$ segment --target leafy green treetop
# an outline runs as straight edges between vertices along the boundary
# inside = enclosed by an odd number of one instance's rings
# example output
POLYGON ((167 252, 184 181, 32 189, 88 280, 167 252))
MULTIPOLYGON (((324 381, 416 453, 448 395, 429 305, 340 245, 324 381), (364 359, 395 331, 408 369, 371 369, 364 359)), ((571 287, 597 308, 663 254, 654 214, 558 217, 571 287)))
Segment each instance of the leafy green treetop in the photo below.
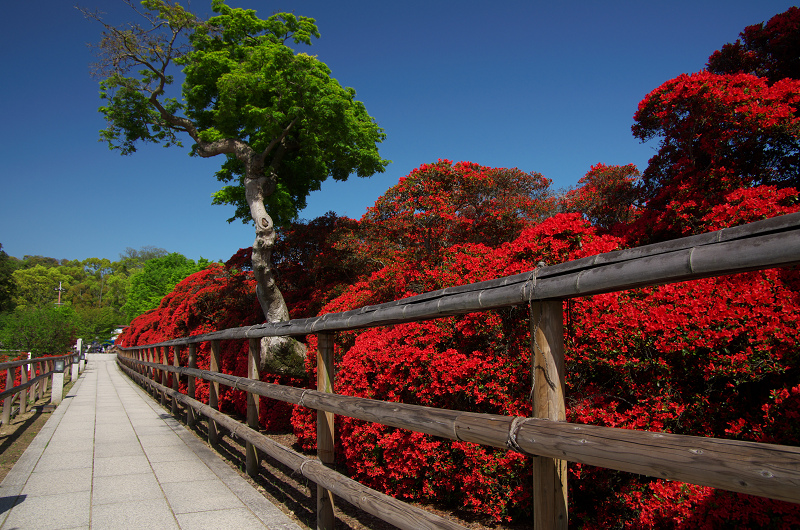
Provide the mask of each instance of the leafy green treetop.
POLYGON ((203 269, 210 263, 206 260, 201 258, 198 263, 178 253, 173 253, 147 261, 142 268, 131 276, 127 300, 122 309, 130 319, 158 306, 164 296, 173 290, 176 284, 188 276, 203 269))
MULTIPOLYGON (((216 16, 204 21, 171 0, 144 0, 136 11, 147 22, 118 28, 105 24, 97 68, 106 105, 100 108, 109 126, 100 133, 112 148, 129 155, 139 142, 155 142, 165 146, 178 145, 185 134, 194 142, 190 154, 203 157, 226 156, 217 178, 227 184, 214 196, 214 203, 235 205, 234 219, 253 220, 256 232, 252 265, 258 284, 258 298, 268 322, 288 320, 288 311, 272 275, 271 254, 275 238, 274 226, 291 221, 304 206, 307 195, 329 177, 344 181, 353 173, 363 178, 384 170, 388 162, 380 157, 377 148, 385 135, 350 88, 344 88, 331 76, 328 67, 313 56, 295 52, 287 43, 311 45, 311 37, 320 37, 314 19, 286 13, 275 14, 263 21, 253 10, 233 9, 222 0, 211 1, 216 16), (168 93, 177 66, 183 69, 182 99, 168 93)), ((101 21, 98 15, 83 11, 88 17, 101 21)), ((277 344, 263 344, 266 351, 277 344)))

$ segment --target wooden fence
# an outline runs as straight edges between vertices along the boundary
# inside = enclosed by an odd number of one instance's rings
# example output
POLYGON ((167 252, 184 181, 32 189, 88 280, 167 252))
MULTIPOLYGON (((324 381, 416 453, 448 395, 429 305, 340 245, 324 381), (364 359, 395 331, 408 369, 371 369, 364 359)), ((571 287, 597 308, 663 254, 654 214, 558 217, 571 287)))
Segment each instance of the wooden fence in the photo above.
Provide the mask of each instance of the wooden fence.
POLYGON ((0 393, 0 397, 3 401, 3 407, 1 420, 3 425, 8 425, 15 414, 28 412, 29 401, 35 401, 43 398, 47 390, 47 380, 56 374, 55 365, 56 361, 64 361, 65 370, 77 355, 72 353, 61 356, 49 357, 41 357, 30 359, 0 363, 0 370, 6 369, 6 377, 5 390, 0 393), (20 373, 20 384, 15 386, 16 372, 19 367, 20 373), (14 407, 15 401, 18 406, 14 407))
POLYGON ((174 414, 180 402, 187 407, 187 423, 192 426, 198 413, 208 417, 208 439, 216 444, 218 425, 246 440, 247 472, 258 473, 258 451, 262 451, 318 484, 317 527, 323 529, 333 528, 333 494, 399 527, 411 529, 461 527, 354 482, 326 466, 333 462, 333 427, 336 414, 433 435, 519 451, 534 459, 533 506, 535 529, 568 527, 566 462, 570 461, 800 503, 800 447, 786 446, 576 424, 565 421, 563 320, 562 301, 570 298, 800 263, 800 214, 793 214, 659 244, 603 254, 553 266, 542 266, 528 273, 432 292, 393 302, 314 318, 231 329, 125 349, 118 359, 125 372, 160 395, 163 405, 170 399, 174 414), (533 416, 529 418, 470 413, 338 395, 334 393, 332 332, 409 322, 526 304, 530 307, 533 416), (258 370, 259 339, 266 336, 307 335, 318 335, 318 379, 316 391, 259 382, 258 370), (276 443, 258 433, 258 395, 317 409, 318 459, 310 459, 276 443), (220 340, 249 340, 248 377, 219 373, 220 340), (218 412, 217 399, 220 383, 248 393, 246 426, 218 412), (210 370, 198 370, 195 363, 197 343, 211 342, 210 370), (194 400, 195 378, 209 381, 209 403, 194 400), (178 392, 178 377, 187 377, 187 395, 178 392), (167 386, 169 373, 174 374, 171 388, 167 386))

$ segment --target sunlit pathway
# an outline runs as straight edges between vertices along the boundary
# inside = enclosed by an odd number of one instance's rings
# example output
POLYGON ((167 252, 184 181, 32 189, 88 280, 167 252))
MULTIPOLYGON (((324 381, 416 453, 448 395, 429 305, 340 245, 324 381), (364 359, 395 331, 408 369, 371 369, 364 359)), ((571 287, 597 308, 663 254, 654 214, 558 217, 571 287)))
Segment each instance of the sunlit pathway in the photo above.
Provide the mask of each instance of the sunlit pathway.
POLYGON ((297 525, 270 503, 193 434, 189 432, 119 371, 113 355, 89 355, 87 369, 0 486, 0 529, 131 529, 142 528, 165 529, 300 529, 297 525))

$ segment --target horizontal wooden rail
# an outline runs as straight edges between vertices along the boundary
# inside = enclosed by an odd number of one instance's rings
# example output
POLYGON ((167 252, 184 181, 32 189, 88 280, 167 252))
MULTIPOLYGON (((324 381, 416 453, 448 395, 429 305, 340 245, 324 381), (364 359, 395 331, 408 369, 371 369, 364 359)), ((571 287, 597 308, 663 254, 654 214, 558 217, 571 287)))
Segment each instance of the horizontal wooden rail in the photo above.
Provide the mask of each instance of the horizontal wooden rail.
POLYGON ((15 361, 0 363, 0 370, 17 367, 30 364, 37 363, 48 361, 52 361, 64 359, 72 359, 76 354, 66 354, 61 356, 43 357, 35 357, 30 359, 26 359, 15 361))
POLYGON ((358 419, 446 438, 472 442, 499 448, 508 448, 512 439, 523 453, 555 458, 660 478, 680 481, 791 502, 800 503, 800 448, 789 446, 624 429, 551 421, 534 418, 522 418, 457 411, 340 395, 274 384, 205 370, 182 368, 118 357, 122 364, 132 366, 139 365, 216 382, 254 394, 358 419))
POLYGON ((229 329, 137 347, 176 346, 213 340, 245 339, 272 336, 298 336, 321 332, 342 331, 425 320, 460 314, 523 304, 531 300, 558 300, 647 286, 651 286, 800 263, 800 214, 792 214, 719 231, 629 250, 611 252, 552 266, 543 266, 529 272, 473 284, 448 288, 396 301, 318 317, 229 329))
MULTIPOLYGON (((800 504, 800 448, 778 445, 575 424, 564 421, 563 374, 562 300, 596 294, 800 264, 800 213, 648 246, 606 253, 556 265, 540 264, 535 270, 494 280, 447 288, 387 303, 311 318, 237 328, 129 348, 137 359, 119 357, 121 366, 134 366, 151 376, 136 376, 159 391, 187 404, 190 398, 165 387, 167 371, 189 377, 189 393, 196 377, 247 392, 249 401, 256 395, 299 404, 331 415, 336 414, 451 439, 462 440, 534 455, 533 507, 535 528, 568 528, 566 461, 574 462, 792 502, 800 504), (196 369, 192 357, 198 343, 210 341, 214 352, 219 350, 220 341, 250 339, 251 349, 260 337, 317 335, 321 344, 334 332, 420 321, 531 303, 532 370, 551 368, 557 376, 554 395, 531 394, 535 419, 455 411, 336 395, 324 383, 317 391, 282 386, 216 372, 196 369), (190 368, 184 368, 167 365, 166 348, 190 345, 190 368), (154 363, 153 353, 161 347, 162 364, 154 363), (163 384, 154 382, 157 370, 163 384), (540 318, 546 306, 548 318, 540 318)), ((219 413, 210 398, 208 407, 192 400, 188 411, 197 405, 209 418, 209 428, 218 423, 235 432, 248 428, 219 413)), ((247 430, 245 441, 270 455, 255 431, 247 430)), ((346 499, 353 494, 311 478, 322 487, 346 499)), ((330 528, 321 515, 327 493, 318 499, 318 528, 330 528)), ((326 430, 324 423, 317 422, 318 435, 326 430)), ((403 528, 421 528, 417 522, 403 528)), ((312 466, 300 463, 301 471, 312 466)), ((322 474, 327 468, 318 462, 322 474)))
POLYGON ((26 382, 6 390, 0 393, 0 400, 5 398, 16 394, 21 391, 30 387, 45 379, 49 378, 56 370, 52 370, 48 372, 38 376, 26 382))
MULTIPOLYGON (((325 466, 318 460, 306 457, 278 443, 207 405, 148 378, 129 368, 122 362, 121 367, 130 376, 141 383, 192 408, 228 430, 235 436, 244 440, 306 478, 327 489, 359 508, 403 529, 414 530, 467 530, 462 526, 410 505, 367 487, 325 466)), ((142 363, 149 366, 158 366, 165 370, 169 367, 155 363, 142 363)), ((118 357, 121 362, 131 360, 118 357)))

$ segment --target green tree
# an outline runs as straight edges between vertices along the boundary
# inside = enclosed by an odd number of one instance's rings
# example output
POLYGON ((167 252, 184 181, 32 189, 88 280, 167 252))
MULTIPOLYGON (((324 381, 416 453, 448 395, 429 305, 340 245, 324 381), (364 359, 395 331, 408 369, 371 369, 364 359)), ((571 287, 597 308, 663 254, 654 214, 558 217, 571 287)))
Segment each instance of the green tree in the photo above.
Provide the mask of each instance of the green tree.
POLYGON ((144 246, 137 250, 130 247, 127 247, 124 253, 120 253, 120 260, 111 264, 116 272, 131 272, 142 267, 144 263, 152 259, 162 257, 167 255, 168 251, 162 248, 147 245, 149 246, 144 246))
POLYGON ((174 253, 147 261, 142 269, 130 277, 130 285, 127 300, 122 309, 131 319, 157 306, 165 295, 172 291, 175 285, 188 276, 204 268, 209 262, 201 258, 198 264, 178 253, 174 253))
POLYGON ((115 328, 121 324, 122 319, 119 313, 109 306, 102 307, 89 307, 76 309, 76 316, 75 323, 77 335, 88 339, 93 339, 98 336, 101 340, 110 339, 115 328))
POLYGON ((8 311, 14 308, 13 298, 15 286, 12 276, 15 268, 15 263, 2 248, 2 244, 0 244, 0 313, 8 311))
POLYGON ((97 303, 97 307, 103 307, 103 296, 106 285, 107 276, 113 272, 110 260, 103 258, 89 258, 81 262, 87 274, 94 279, 97 303))
MULTIPOLYGON (((64 289, 68 289, 72 278, 68 275, 61 271, 59 267, 46 267, 42 265, 36 265, 30 268, 18 269, 11 274, 15 284, 14 303, 18 309, 39 308, 50 306, 56 303, 58 299, 58 293, 56 289, 60 286, 64 289)), ((65 299, 62 295, 62 304, 65 299)))
POLYGON ((0 342, 4 349, 30 351, 35 356, 46 354, 62 354, 67 352, 71 347, 77 335, 76 318, 74 310, 70 307, 35 307, 18 309, 6 316, 0 326, 0 342))
MULTIPOLYGON (((109 126, 100 133, 112 148, 129 155, 140 141, 180 146, 180 136, 187 135, 194 143, 190 154, 202 157, 224 155, 226 160, 216 177, 227 184, 215 196, 214 203, 235 205, 234 219, 253 220, 256 234, 251 264, 258 283, 257 295, 267 321, 278 322, 289 318, 288 310, 274 279, 271 257, 276 227, 296 217, 308 194, 329 177, 345 181, 353 172, 362 178, 384 170, 388 162, 379 156, 377 146, 384 138, 384 132, 356 99, 354 89, 341 87, 325 64, 310 55, 295 52, 287 43, 311 45, 311 37, 320 37, 314 19, 287 13, 276 14, 263 21, 253 10, 233 9, 222 0, 212 0, 213 17, 204 21, 170 0, 144 0, 144 24, 129 24, 119 29, 105 23, 97 68, 106 105, 100 108, 109 126), (182 100, 168 93, 176 66, 183 67, 182 100)), ((300 354, 300 348, 285 339, 264 339, 265 363, 271 349, 289 346, 300 354)), ((88 17, 101 21, 97 15, 84 11, 88 17)))

